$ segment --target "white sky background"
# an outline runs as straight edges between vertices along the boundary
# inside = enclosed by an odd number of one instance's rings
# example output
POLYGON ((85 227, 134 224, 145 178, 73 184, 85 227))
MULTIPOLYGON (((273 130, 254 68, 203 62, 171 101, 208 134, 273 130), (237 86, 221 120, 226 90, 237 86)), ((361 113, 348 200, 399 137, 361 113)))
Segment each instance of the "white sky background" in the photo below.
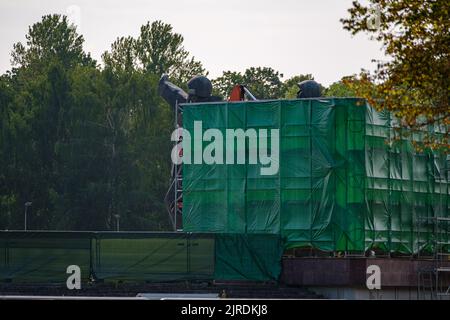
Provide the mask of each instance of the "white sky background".
POLYGON ((195 0, 184 1, 178 0, 90 0, 0 0, 0 74, 10 69, 10 53, 15 42, 24 42, 28 26, 40 20, 41 15, 55 13, 67 14, 68 7, 73 5, 79 7, 81 32, 85 39, 84 47, 99 63, 103 52, 109 49, 112 42, 119 36, 137 36, 141 25, 148 21, 161 20, 172 25, 175 32, 184 35, 184 47, 210 72, 209 78, 214 78, 221 75, 223 70, 242 71, 251 66, 268 66, 284 74, 283 80, 297 74, 313 73, 316 80, 326 86, 346 75, 357 73, 363 68, 372 70, 376 65, 370 60, 383 58, 380 44, 374 41, 370 41, 367 35, 353 36, 343 29, 339 19, 347 16, 347 10, 351 5, 352 0, 225 0, 221 1, 195 0))

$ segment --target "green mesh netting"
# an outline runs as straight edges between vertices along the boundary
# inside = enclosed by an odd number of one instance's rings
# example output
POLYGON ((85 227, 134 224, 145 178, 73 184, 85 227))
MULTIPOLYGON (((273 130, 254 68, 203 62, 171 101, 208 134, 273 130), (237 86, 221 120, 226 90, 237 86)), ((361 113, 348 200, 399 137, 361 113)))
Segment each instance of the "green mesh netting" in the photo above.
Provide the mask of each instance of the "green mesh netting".
POLYGON ((210 279, 214 271, 214 237, 189 237, 184 234, 131 234, 127 235, 101 234, 96 235, 95 240, 96 248, 94 258, 94 264, 95 276, 101 279, 111 279, 156 281, 203 278, 210 279))
POLYGON ((68 265, 78 265, 81 270, 82 281, 86 282, 90 279, 109 281, 160 282, 186 280, 253 280, 262 281, 278 279, 283 248, 280 237, 268 234, 258 235, 172 233, 122 232, 16 232, 0 231, 0 281, 10 281, 20 283, 65 283, 69 275, 66 272, 68 265))
POLYGON ((89 234, 72 232, 68 233, 48 232, 44 233, 38 232, 0 232, 0 253, 2 253, 0 260, 0 280, 12 280, 20 282, 65 282, 69 276, 66 272, 68 265, 78 265, 82 271, 81 276, 83 281, 89 279, 91 246, 91 239, 89 234))

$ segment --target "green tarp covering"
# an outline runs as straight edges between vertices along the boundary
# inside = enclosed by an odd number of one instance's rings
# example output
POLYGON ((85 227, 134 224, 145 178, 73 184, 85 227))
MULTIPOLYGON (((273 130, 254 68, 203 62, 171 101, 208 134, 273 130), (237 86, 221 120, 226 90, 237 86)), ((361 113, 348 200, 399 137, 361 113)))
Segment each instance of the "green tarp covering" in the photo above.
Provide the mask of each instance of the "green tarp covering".
POLYGON ((86 282, 90 279, 97 281, 127 281, 140 282, 149 281, 160 282, 186 280, 243 280, 260 281, 277 280, 281 271, 281 256, 284 248, 280 237, 269 234, 259 235, 173 233, 123 232, 40 232, 0 231, 0 281, 10 281, 18 283, 65 283, 69 275, 66 271, 68 266, 75 265, 80 266, 82 282, 86 282))
POLYGON ((254 234, 218 234, 216 245, 216 258, 217 264, 214 275, 214 279, 252 280, 256 281, 265 280, 270 280, 277 281, 278 277, 281 272, 281 261, 283 250, 283 245, 280 237, 254 234))
POLYGON ((95 236, 94 267, 95 276, 101 279, 128 280, 151 280, 168 281, 190 279, 210 279, 214 272, 214 262, 215 257, 214 246, 215 241, 214 236, 190 237, 183 233, 166 234, 150 233, 121 235, 110 234, 99 234, 95 236))
POLYGON ((91 246, 91 239, 88 233, 63 233, 51 232, 47 233, 35 232, 0 232, 0 276, 0 280, 17 280, 21 282, 65 282, 69 276, 66 272, 68 265, 78 265, 82 271, 81 277, 84 282, 89 278, 91 246))
MULTIPOLYGON (((245 164, 226 164, 224 155, 224 164, 183 163, 183 229, 190 232, 253 233, 279 234, 286 240, 286 248, 306 246, 328 251, 362 251, 370 249, 409 254, 424 250, 432 250, 434 225, 419 223, 421 217, 449 217, 449 158, 441 154, 429 152, 418 154, 409 142, 401 138, 401 131, 393 129, 395 122, 388 113, 377 113, 361 99, 313 99, 197 104, 183 105, 183 126, 191 135, 191 139, 183 138, 184 150, 205 150, 213 139, 204 142, 201 136, 194 135, 194 123, 201 120, 203 133, 208 129, 219 129, 225 138, 227 129, 269 129, 279 129, 279 171, 274 175, 261 175, 261 164, 248 164, 248 153, 245 164), (395 134, 399 141, 388 143, 395 134)), ((247 151, 253 142, 247 138, 245 147, 247 151)), ((420 141, 422 136, 415 134, 413 138, 420 141)), ((230 145, 230 141, 224 141, 224 149, 230 145)), ((448 228, 443 237, 448 240, 448 228)))

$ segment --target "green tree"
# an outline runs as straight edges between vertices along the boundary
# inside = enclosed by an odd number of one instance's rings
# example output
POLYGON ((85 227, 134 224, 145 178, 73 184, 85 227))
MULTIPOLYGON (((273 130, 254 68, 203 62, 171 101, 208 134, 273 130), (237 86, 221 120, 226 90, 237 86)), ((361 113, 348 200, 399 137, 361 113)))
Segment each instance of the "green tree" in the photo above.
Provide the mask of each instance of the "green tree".
MULTIPOLYGON (((299 90, 298 83, 299 83, 306 80, 314 80, 314 77, 310 74, 304 74, 300 75, 297 75, 290 78, 285 81, 284 84, 285 89, 284 98, 289 99, 293 99, 297 97, 297 94, 299 90)), ((323 92, 323 88, 321 87, 321 88, 323 92)))
POLYGON ((380 62, 377 71, 373 75, 365 72, 354 87, 358 94, 368 99, 370 103, 379 109, 385 109, 393 112, 403 126, 415 130, 425 130, 428 125, 440 125, 443 133, 440 137, 430 137, 425 145, 436 149, 441 148, 449 152, 450 148, 448 127, 450 123, 450 30, 449 7, 448 0, 401 0, 397 1, 379 0, 370 0, 366 6, 355 0, 349 11, 349 17, 341 20, 345 29, 354 34, 362 32, 368 33, 383 44, 386 54, 390 59, 386 62, 380 62))
POLYGON ((180 34, 173 32, 172 26, 161 21, 155 21, 141 26, 139 37, 135 39, 131 37, 125 37, 119 38, 112 44, 111 51, 103 53, 103 58, 105 65, 127 71, 133 69, 138 70, 142 70, 146 73, 160 76, 164 73, 168 73, 172 80, 179 84, 186 83, 192 76, 201 74, 206 75, 208 74, 199 61, 195 60, 183 46, 184 39, 180 34))
POLYGON ((116 72, 130 72, 139 68, 138 64, 139 62, 137 57, 136 48, 136 41, 133 37, 130 36, 126 37, 121 37, 116 40, 111 46, 110 52, 105 52, 102 56, 105 66, 110 68, 116 72))
POLYGON ((4 129, 0 143, 1 154, 5 154, 5 166, 1 175, 6 191, 2 190, 0 208, 5 206, 10 213, 6 221, 8 228, 23 228, 23 204, 27 201, 33 201, 29 219, 30 228, 49 228, 59 215, 54 209, 53 195, 58 192, 59 158, 57 147, 60 141, 65 141, 68 136, 69 115, 71 111, 70 94, 70 70, 79 66, 95 68, 95 62, 83 50, 83 37, 78 35, 74 27, 68 24, 67 18, 59 15, 47 15, 29 28, 25 44, 19 43, 15 44, 12 56, 13 69, 1 78, 9 94, 9 102, 2 107, 7 116, 3 117, 4 129))
POLYGON ((281 80, 284 75, 269 67, 252 67, 247 69, 243 73, 227 71, 223 72, 222 76, 213 80, 213 85, 216 91, 216 93, 224 97, 228 97, 229 94, 234 86, 238 84, 245 84, 257 99, 277 99, 282 97, 285 89, 281 80))
POLYGON ((125 230, 169 230, 169 220, 163 201, 168 185, 170 173, 170 135, 173 124, 173 114, 157 93, 160 72, 168 71, 181 82, 193 75, 204 71, 200 64, 182 48, 182 37, 173 33, 171 27, 160 22, 143 26, 140 38, 119 38, 104 55, 104 67, 100 68, 83 50, 83 39, 64 17, 52 14, 30 27, 26 45, 16 44, 13 52, 14 68, 0 78, 0 228, 19 229, 23 227, 23 207, 25 202, 33 201, 28 217, 28 227, 32 229, 85 230, 113 230, 116 225, 115 215, 120 215, 121 228, 125 230))
POLYGON ((221 76, 217 78, 212 80, 213 88, 213 94, 220 96, 224 98, 228 98, 228 97, 231 92, 232 88, 236 85, 241 84, 245 84, 244 76, 241 73, 237 72, 228 71, 224 71, 221 76))
POLYGON ((0 169, 0 227, 10 226, 14 226, 16 203, 17 205, 17 196, 15 188, 11 188, 11 184, 10 184, 14 169, 14 150, 16 141, 15 136, 20 133, 20 126, 22 122, 20 118, 15 121, 15 115, 11 111, 11 107, 14 97, 14 92, 9 77, 4 75, 0 77, 0 169))
POLYGON ((106 185, 108 194, 107 223, 110 228, 114 226, 114 215, 120 214, 123 227, 128 229, 151 230, 167 230, 169 221, 163 203, 164 195, 168 187, 168 179, 170 175, 170 153, 171 145, 169 141, 172 125, 172 117, 170 110, 160 98, 157 92, 157 85, 159 78, 155 75, 150 75, 140 70, 130 72, 114 73, 108 68, 103 71, 103 85, 107 85, 101 92, 102 109, 105 116, 104 124, 108 133, 106 140, 105 164, 108 169, 106 185))
POLYGON ((324 96, 329 97, 356 97, 356 94, 354 90, 348 85, 346 81, 350 78, 346 77, 345 77, 341 80, 333 83, 328 87, 324 89, 323 94, 324 96))
POLYGON ((23 67, 33 66, 35 69, 41 66, 45 67, 49 61, 57 60, 66 68, 72 67, 78 64, 95 66, 95 61, 91 59, 90 55, 84 52, 82 46, 84 40, 82 36, 77 34, 75 27, 69 24, 66 16, 55 15, 47 15, 43 16, 41 21, 32 25, 29 29, 26 39, 27 40, 25 45, 19 42, 14 45, 14 49, 12 53, 12 62, 14 66, 23 67))
POLYGON ((283 78, 283 74, 280 73, 269 67, 256 67, 258 68, 251 67, 245 71, 244 75, 244 79, 245 83, 250 89, 255 96, 260 99, 278 99, 283 96, 284 90, 283 82, 280 80, 283 78))
MULTIPOLYGON (((15 68, 0 78, 0 109, 1 113, 0 148, 0 228, 19 229, 23 227, 23 206, 26 201, 33 201, 28 217, 28 226, 33 229, 108 230, 115 228, 114 214, 121 214, 121 226, 126 229, 157 230, 167 229, 169 221, 164 209, 163 201, 170 169, 170 146, 169 142, 171 115, 156 92, 158 77, 135 69, 125 58, 126 52, 113 56, 101 71, 82 49, 83 40, 67 22, 65 17, 55 16, 46 16, 30 28, 27 45, 16 45, 13 54, 16 60, 15 68)), ((120 48, 126 48, 130 41, 126 39, 120 42, 120 48)))

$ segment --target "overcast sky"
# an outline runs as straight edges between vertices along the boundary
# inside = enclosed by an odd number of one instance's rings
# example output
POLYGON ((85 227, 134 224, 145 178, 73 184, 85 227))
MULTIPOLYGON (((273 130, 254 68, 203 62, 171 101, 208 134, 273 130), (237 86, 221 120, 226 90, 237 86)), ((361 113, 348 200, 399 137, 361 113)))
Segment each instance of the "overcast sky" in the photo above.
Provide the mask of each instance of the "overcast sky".
POLYGON ((85 39, 85 48, 98 62, 104 51, 109 49, 111 44, 118 36, 138 35, 140 26, 148 21, 161 20, 172 25, 175 32, 183 34, 185 48, 201 62, 210 73, 210 78, 218 77, 225 70, 242 71, 251 66, 269 66, 284 74, 284 79, 297 74, 312 73, 316 80, 326 85, 338 80, 343 76, 358 73, 361 68, 373 69, 372 59, 383 58, 380 44, 369 40, 367 35, 360 35, 353 37, 343 29, 339 19, 346 16, 352 0, 225 0, 221 1, 207 0, 162 0, 158 1, 150 0, 71 0, 0 0, 0 74, 10 69, 10 53, 14 42, 24 41, 28 26, 40 20, 42 15, 53 13, 67 14, 79 23, 79 28, 85 39))

